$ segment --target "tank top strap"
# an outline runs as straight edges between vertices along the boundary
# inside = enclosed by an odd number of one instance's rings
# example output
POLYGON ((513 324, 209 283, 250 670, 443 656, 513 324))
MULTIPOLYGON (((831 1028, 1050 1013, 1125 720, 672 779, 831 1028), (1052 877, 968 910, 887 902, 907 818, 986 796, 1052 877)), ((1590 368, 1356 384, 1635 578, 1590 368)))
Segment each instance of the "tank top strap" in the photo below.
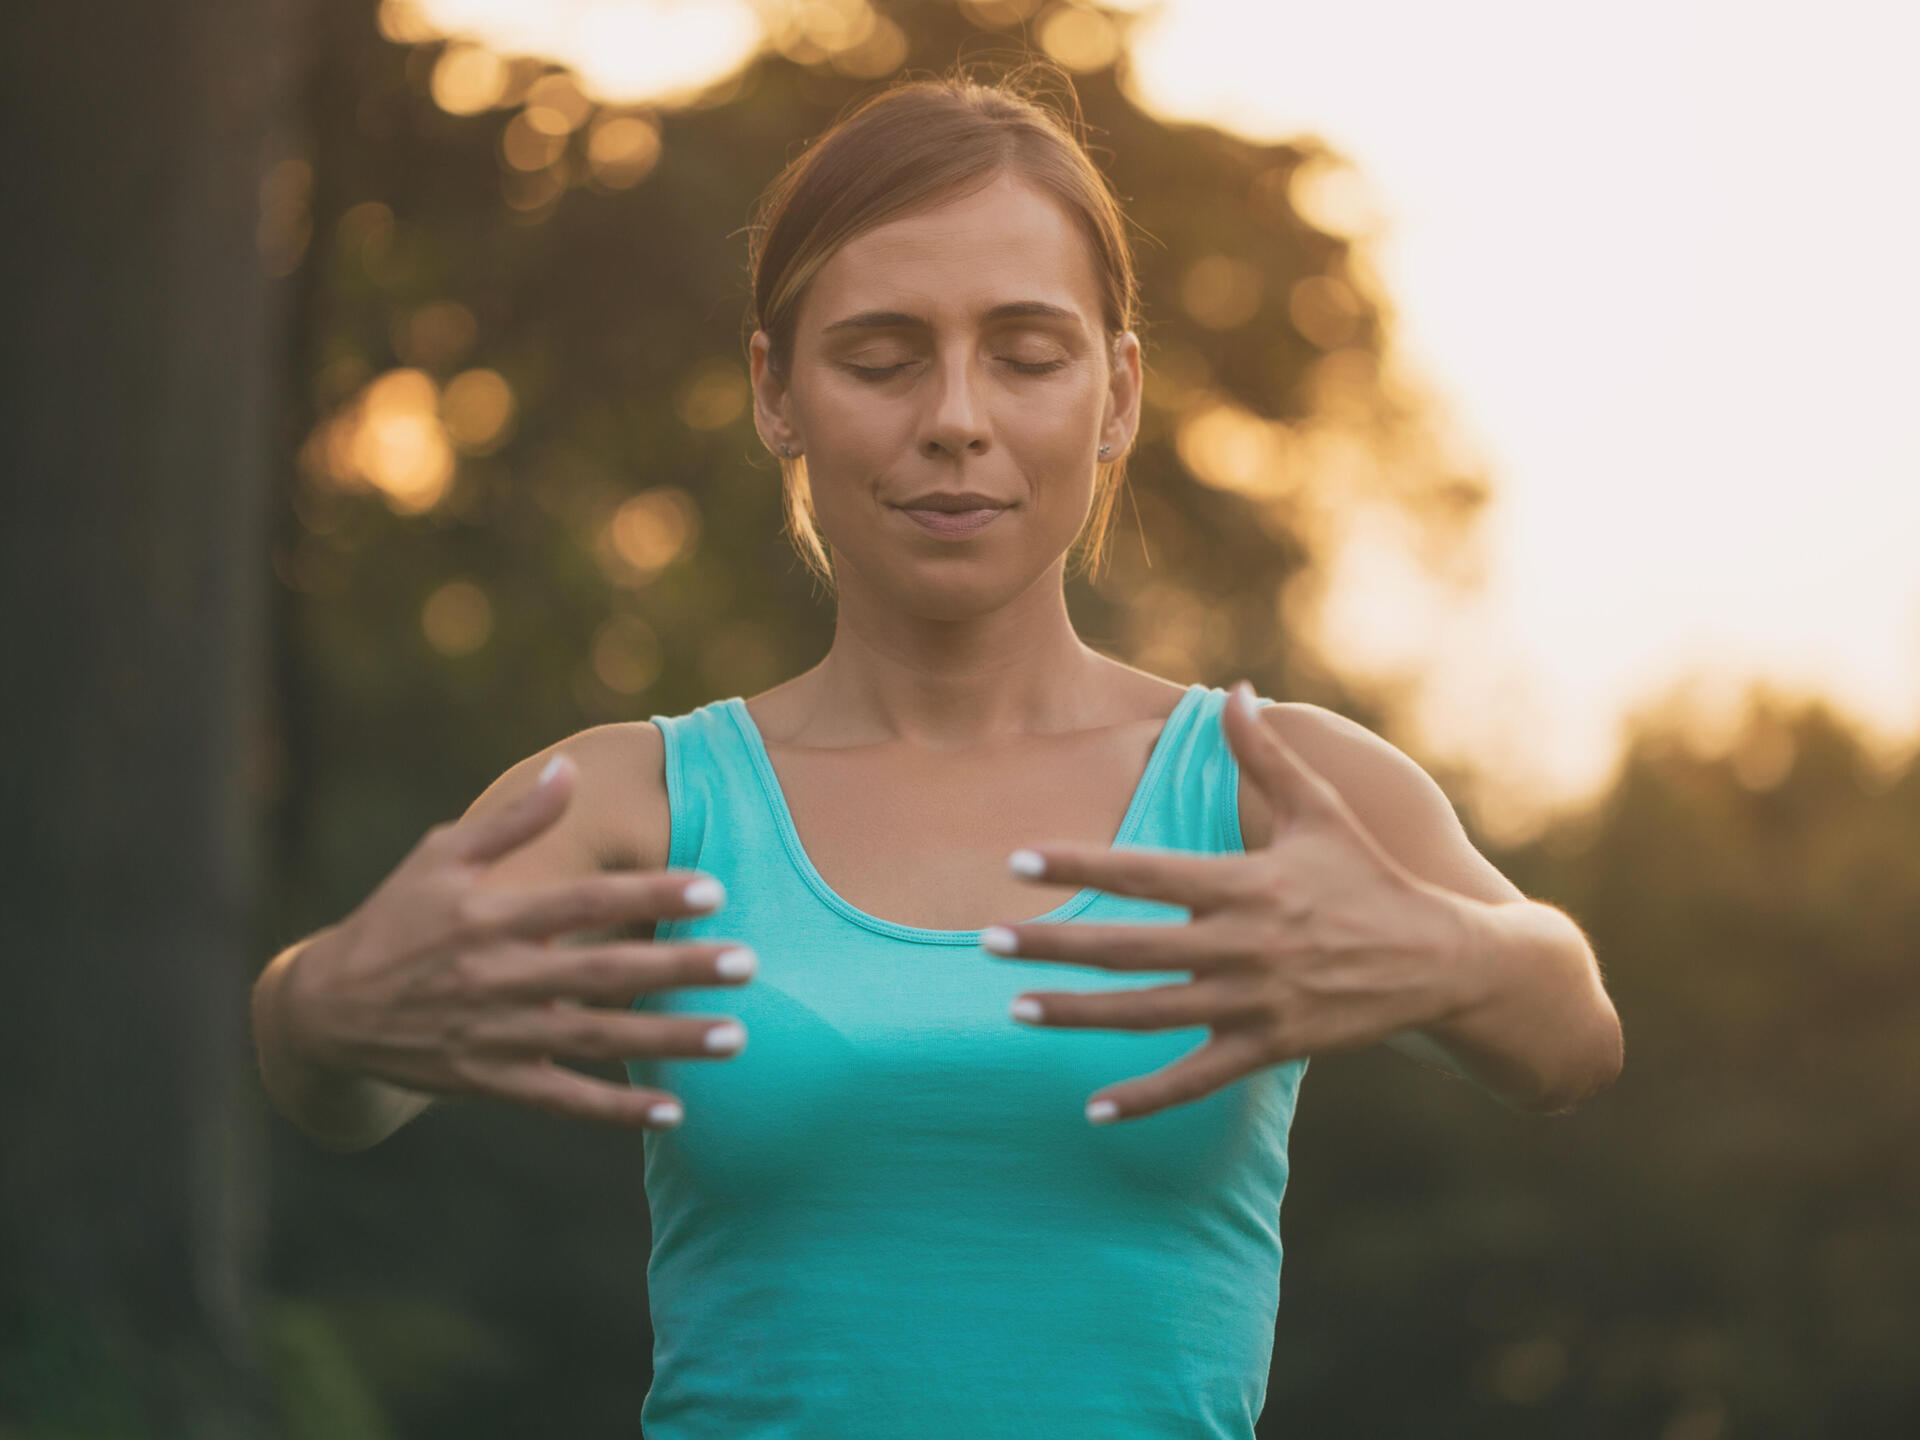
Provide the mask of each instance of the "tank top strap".
MULTIPOLYGON (((1197 702, 1182 706, 1170 722, 1178 728, 1167 736, 1167 763, 1144 821, 1133 840, 1138 846, 1206 853, 1237 853, 1243 850, 1238 799, 1240 767, 1222 728, 1222 712, 1230 694, 1225 688, 1196 685, 1197 702)), ((1276 702, 1258 696, 1255 703, 1262 707, 1276 702)))
MULTIPOLYGON (((729 892, 728 912, 738 916, 741 900, 749 890, 775 903, 804 903, 804 896, 790 892, 782 839, 776 819, 768 809, 755 758, 729 710, 738 702, 720 699, 681 715, 649 717, 662 734, 670 821, 668 868, 698 870, 720 880, 729 892)), ((662 921, 656 935, 663 940, 694 931, 700 917, 662 921)))

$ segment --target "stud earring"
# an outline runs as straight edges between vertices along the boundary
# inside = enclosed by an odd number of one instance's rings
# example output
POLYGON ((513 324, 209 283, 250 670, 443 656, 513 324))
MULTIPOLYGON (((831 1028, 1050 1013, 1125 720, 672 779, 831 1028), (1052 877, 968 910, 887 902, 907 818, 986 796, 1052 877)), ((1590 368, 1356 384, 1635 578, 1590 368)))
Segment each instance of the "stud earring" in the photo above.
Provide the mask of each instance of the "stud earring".
POLYGON ((1100 445, 1098 452, 1099 458, 1104 459, 1110 455, 1112 448, 1110 444, 1100 445))
POLYGON ((787 444, 782 444, 778 447, 781 457, 789 459, 793 457, 793 451, 787 444))

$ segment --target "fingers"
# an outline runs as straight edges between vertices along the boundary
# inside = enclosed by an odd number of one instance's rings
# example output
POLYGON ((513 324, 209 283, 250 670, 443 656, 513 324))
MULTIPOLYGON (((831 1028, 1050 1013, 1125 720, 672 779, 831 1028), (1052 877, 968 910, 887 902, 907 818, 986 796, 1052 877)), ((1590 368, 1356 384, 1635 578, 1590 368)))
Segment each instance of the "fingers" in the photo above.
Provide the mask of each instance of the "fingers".
POLYGON ((479 1085, 481 1093, 532 1106, 549 1112, 612 1123, 670 1130, 683 1118, 683 1108, 677 1098, 663 1091, 601 1081, 543 1059, 529 1062, 506 1063, 485 1074, 479 1085))
POLYGON ((1196 973, 1233 968, 1245 960, 1241 947, 1230 943, 1228 935, 1202 921, 1185 924, 1138 923, 1101 925, 1086 923, 1029 923, 991 927, 982 934, 981 946, 993 954, 1009 958, 1058 960, 1116 971, 1187 971, 1196 973))
POLYGON ((1119 894, 1161 900, 1201 913, 1249 897, 1261 882, 1257 863, 1242 855, 1211 854, 1155 849, 1109 849, 1061 844, 1036 846, 1009 856, 1009 868, 1023 877, 1119 894))
POLYGON ((474 936, 502 933, 530 939, 633 920, 667 918, 711 913, 724 903, 724 889, 716 879, 689 871, 612 871, 576 880, 519 888, 488 887, 471 889, 460 901, 461 918, 474 936))
POLYGON ((542 833, 565 811, 577 773, 573 760, 558 752, 548 762, 532 790, 497 811, 473 812, 446 827, 444 834, 447 855, 458 862, 473 864, 490 863, 542 833))
POLYGON ((1244 679, 1233 686, 1227 703, 1221 708, 1221 727, 1239 764, 1272 803, 1278 824, 1325 811, 1327 782, 1261 717, 1250 685, 1244 679))
POLYGON ((1217 1032, 1203 1044, 1162 1069, 1098 1092, 1090 1098, 1087 1108, 1088 1118, 1096 1123, 1138 1118, 1167 1108, 1197 1100, 1273 1062, 1250 1032, 1217 1032))
POLYGON ((1012 1017, 1029 1024, 1063 1028, 1091 1028, 1145 1031, 1231 1023, 1247 1019, 1259 1011, 1259 992, 1242 981, 1217 978, 1117 991, 1093 992, 1034 992, 1017 997, 1011 1008, 1012 1017))
POLYGON ((501 957, 476 956, 474 981, 483 992, 503 999, 530 1000, 564 997, 626 1003, 640 993, 678 987, 702 987, 743 984, 757 972, 757 958, 749 948, 722 941, 702 943, 635 942, 573 947, 512 946, 501 957))
POLYGON ((522 1059, 558 1055, 579 1059, 621 1061, 633 1058, 727 1059, 741 1052, 747 1040, 745 1028, 733 1017, 654 1014, 630 1011, 613 1011, 557 1002, 548 1007, 518 1010, 474 1021, 464 1036, 468 1045, 495 1058, 522 1059))

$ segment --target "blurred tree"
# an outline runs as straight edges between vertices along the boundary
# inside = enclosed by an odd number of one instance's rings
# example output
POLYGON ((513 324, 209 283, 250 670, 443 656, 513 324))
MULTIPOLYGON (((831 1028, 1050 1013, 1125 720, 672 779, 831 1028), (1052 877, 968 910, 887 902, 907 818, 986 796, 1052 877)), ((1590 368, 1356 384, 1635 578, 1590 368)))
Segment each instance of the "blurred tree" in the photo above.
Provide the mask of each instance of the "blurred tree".
POLYGON ((1920 966, 1920 764, 1888 772, 1841 719, 1819 705, 1788 705, 1757 690, 1730 753, 1698 754, 1684 717, 1663 709, 1644 715, 1618 785, 1599 809, 1495 860, 1523 889, 1564 906, 1589 932, 1623 1021, 1628 1058, 1620 1083, 1579 1112, 1546 1121, 1505 1113, 1462 1084, 1414 1084, 1369 1053, 1318 1060, 1293 1133, 1287 1289, 1279 1320, 1270 1433, 1623 1436, 1904 1436, 1920 1421, 1920 1160, 1901 1138, 1920 1133, 1920 966))
POLYGON ((11 684, 3 714, 6 903, 0 906, 0 941, 16 982, 0 1016, 6 1107, 0 1150, 0 1428, 13 1435, 218 1437, 269 1434, 253 1346, 259 1203, 256 1106, 247 1088, 246 983, 261 945, 255 812, 272 778, 263 685, 278 316, 262 220, 275 160, 284 150, 292 4, 207 0, 154 8, 78 1, 7 8, 0 32, 2 129, 13 145, 2 231, 10 317, 0 329, 0 467, 9 478, 0 599, 11 684))

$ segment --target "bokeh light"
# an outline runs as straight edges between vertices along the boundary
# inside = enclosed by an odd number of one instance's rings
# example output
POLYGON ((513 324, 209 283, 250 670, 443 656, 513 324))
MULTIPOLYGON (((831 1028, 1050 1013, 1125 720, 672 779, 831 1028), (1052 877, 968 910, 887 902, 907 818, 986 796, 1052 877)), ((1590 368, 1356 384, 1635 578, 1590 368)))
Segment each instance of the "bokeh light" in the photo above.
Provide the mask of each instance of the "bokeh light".
POLYGON ((541 133, 561 137, 567 136, 584 124, 595 108, 593 103, 581 90, 571 75, 564 71, 556 71, 543 76, 529 87, 525 97, 522 117, 530 128, 541 133))
POLYGON ((428 596, 421 613, 422 631, 430 645, 448 658, 469 655, 482 648, 491 636, 494 625, 493 607, 484 589, 470 580, 453 580, 438 587, 428 596))
POLYGON ((1284 180, 1287 205, 1306 222, 1324 233, 1348 239, 1373 237, 1385 227, 1381 207, 1360 170, 1340 156, 1316 152, 1300 164, 1284 180))
POLYGON ((676 409, 683 423, 696 430, 715 430, 725 427, 746 413, 750 396, 749 378, 739 362, 725 357, 712 357, 700 363, 681 384, 676 394, 676 409))
POLYGON ((1317 346, 1326 350, 1336 349, 1357 339, 1364 305, 1348 283, 1336 276, 1315 275, 1302 278, 1290 288, 1287 304, 1289 318, 1297 332, 1317 346))
POLYGON ((549 213, 567 188, 565 179, 553 170, 544 168, 530 171, 511 170, 502 175, 501 186, 504 202, 520 216, 530 221, 542 218, 549 213))
POLYGON ((1297 463, 1291 428, 1286 423, 1264 419, 1229 401, 1216 399, 1190 411, 1178 424, 1176 450, 1187 471, 1205 485, 1263 500, 1284 497, 1299 487, 1306 478, 1305 468, 1297 463))
POLYGON ((595 120, 588 137, 587 156, 594 180, 607 189, 626 189, 645 177, 658 161, 661 146, 658 123, 647 116, 634 114, 603 114, 595 120))
POLYGON ((454 454, 437 416, 438 387, 423 371, 404 367, 384 373, 367 387, 351 420, 346 448, 353 472, 379 490, 392 508, 401 513, 419 513, 431 508, 446 494, 454 471, 454 454))
POLYGON ((513 169, 523 171, 540 171, 553 164, 566 151, 568 131, 555 132, 536 126, 526 110, 514 116, 502 130, 500 140, 501 157, 513 169))
POLYGON ((509 76, 508 67, 502 58, 482 46, 455 42, 448 45, 436 61, 429 83, 430 92, 436 103, 449 113, 459 115, 476 114, 498 104, 506 92, 509 76))
POLYGON ((1065 68, 1076 73, 1089 73, 1110 67, 1119 55, 1121 40, 1114 23, 1099 11, 1072 3, 1060 3, 1052 6, 1038 18, 1036 37, 1042 49, 1065 68))
POLYGON ((457 301, 434 301, 410 310, 397 312, 391 330, 395 351, 408 365, 431 370, 457 363, 476 343, 478 332, 478 321, 469 308, 457 301))
POLYGON ((375 490, 396 514, 419 514, 432 509, 447 495, 455 473, 455 451, 439 416, 440 389, 428 373, 404 366, 384 373, 370 381, 359 394, 317 425, 299 451, 300 470, 311 479, 327 482, 343 492, 375 490))
POLYGON ((507 437, 515 411, 512 390, 502 375, 492 369, 476 368, 462 373, 448 382, 440 401, 440 415, 448 437, 464 454, 483 455, 497 450, 507 437))
POLYGON ((599 532, 596 550, 608 579, 619 585, 636 586, 650 582, 664 567, 691 551, 700 533, 699 511, 693 497, 679 487, 659 485, 622 501, 599 532))
POLYGON ((659 638, 652 626, 639 616, 629 614, 610 617, 596 630, 591 643, 591 662, 595 676, 610 690, 624 696, 636 695, 647 689, 661 674, 664 656, 659 638))
POLYGON ((876 80, 891 74, 905 62, 909 51, 909 43, 905 32, 890 18, 880 16, 865 36, 856 43, 832 53, 829 58, 831 66, 841 73, 855 78, 876 80))
POLYGON ((1264 283, 1260 270, 1250 262, 1234 257, 1216 254, 1202 257, 1191 265, 1181 280, 1179 295, 1182 306, 1195 321, 1208 329, 1219 331, 1235 329, 1251 320, 1260 308, 1264 283))
POLYGON ((764 32, 760 14, 744 0, 703 0, 697 5, 668 0, 549 0, 537 6, 490 0, 387 0, 382 10, 382 27, 389 33, 425 29, 431 34, 459 37, 505 58, 538 54, 568 69, 583 95, 597 103, 619 104, 645 100, 668 104, 685 102, 744 64, 759 47, 764 32))
POLYGON ((1039 10, 1042 0, 959 0, 959 9, 975 24, 988 29, 1006 29, 1018 25, 1039 10))

